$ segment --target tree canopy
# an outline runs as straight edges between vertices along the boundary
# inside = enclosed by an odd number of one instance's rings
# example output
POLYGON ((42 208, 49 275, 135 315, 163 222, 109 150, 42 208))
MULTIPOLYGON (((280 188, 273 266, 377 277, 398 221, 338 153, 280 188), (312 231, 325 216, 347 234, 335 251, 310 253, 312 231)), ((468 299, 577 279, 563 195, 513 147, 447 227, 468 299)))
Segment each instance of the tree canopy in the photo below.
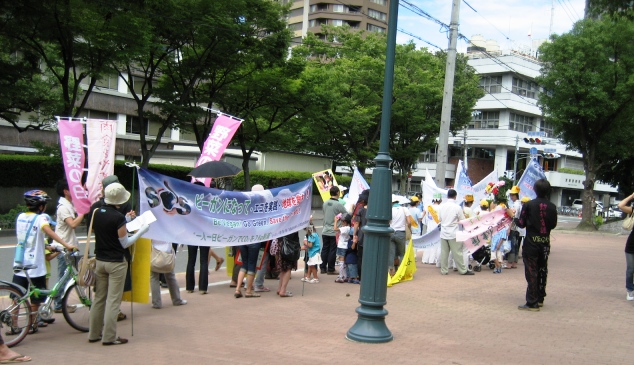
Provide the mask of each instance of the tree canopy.
POLYGON ((552 36, 552 42, 543 44, 540 51, 543 64, 542 74, 537 80, 544 88, 544 92, 540 93, 539 99, 546 121, 553 125, 555 134, 571 149, 582 154, 585 172, 583 199, 583 218, 580 227, 593 227, 591 203, 594 185, 601 169, 610 166, 614 161, 615 155, 624 158, 633 155, 629 146, 634 128, 634 84, 631 80, 634 76, 634 43, 630 42, 634 34, 634 23, 622 17, 605 17, 598 20, 588 19, 578 22, 570 32, 559 36, 552 36))

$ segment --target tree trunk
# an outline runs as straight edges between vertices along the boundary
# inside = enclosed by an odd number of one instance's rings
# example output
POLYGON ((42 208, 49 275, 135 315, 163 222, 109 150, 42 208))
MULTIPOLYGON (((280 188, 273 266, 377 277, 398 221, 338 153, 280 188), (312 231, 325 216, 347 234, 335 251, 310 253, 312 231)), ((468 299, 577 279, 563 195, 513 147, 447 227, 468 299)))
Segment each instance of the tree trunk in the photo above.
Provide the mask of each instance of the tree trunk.
POLYGON ((581 230, 597 230, 594 221, 594 210, 592 204, 593 192, 596 179, 596 166, 593 159, 584 156, 586 170, 585 173, 585 180, 583 183, 584 189, 582 195, 583 204, 582 211, 582 219, 577 228, 581 230))

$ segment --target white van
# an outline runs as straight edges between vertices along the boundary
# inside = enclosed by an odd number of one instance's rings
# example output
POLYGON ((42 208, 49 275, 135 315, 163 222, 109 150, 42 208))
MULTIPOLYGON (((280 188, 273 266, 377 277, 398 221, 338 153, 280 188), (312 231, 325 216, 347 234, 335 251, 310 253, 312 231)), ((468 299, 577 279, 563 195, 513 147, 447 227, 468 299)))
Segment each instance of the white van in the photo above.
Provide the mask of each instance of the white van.
POLYGON ((572 204, 572 208, 581 209, 582 209, 582 205, 583 203, 582 199, 575 199, 572 204))

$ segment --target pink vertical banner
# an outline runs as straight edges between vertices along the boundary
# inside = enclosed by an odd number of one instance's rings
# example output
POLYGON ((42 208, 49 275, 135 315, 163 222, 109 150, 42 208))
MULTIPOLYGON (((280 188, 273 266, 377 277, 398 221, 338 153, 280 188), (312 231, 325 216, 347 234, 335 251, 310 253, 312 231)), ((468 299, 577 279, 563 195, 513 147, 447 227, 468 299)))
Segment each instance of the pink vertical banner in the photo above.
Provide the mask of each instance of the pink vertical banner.
POLYGON ((88 193, 82 183, 82 179, 84 171, 85 156, 83 147, 84 143, 83 134, 83 125, 79 120, 59 119, 58 124, 58 128, 60 135, 60 144, 62 152, 62 158, 67 179, 73 203, 76 209, 79 214, 83 214, 88 213, 91 203, 88 197, 88 193))
MULTIPOLYGON (((196 167, 204 163, 211 161, 218 161, 222 156, 227 146, 240 125, 242 121, 230 117, 225 115, 219 115, 215 121, 210 134, 204 144, 202 153, 195 166, 196 167)), ((211 178, 202 178, 198 179, 192 178, 192 182, 197 181, 203 182, 205 186, 210 187, 211 178)))
POLYGON ((101 181, 106 177, 114 174, 116 131, 117 121, 111 120, 98 120, 88 119, 86 125, 86 132, 88 152, 88 173, 86 182, 86 186, 90 202, 94 203, 101 197, 102 185, 101 181))

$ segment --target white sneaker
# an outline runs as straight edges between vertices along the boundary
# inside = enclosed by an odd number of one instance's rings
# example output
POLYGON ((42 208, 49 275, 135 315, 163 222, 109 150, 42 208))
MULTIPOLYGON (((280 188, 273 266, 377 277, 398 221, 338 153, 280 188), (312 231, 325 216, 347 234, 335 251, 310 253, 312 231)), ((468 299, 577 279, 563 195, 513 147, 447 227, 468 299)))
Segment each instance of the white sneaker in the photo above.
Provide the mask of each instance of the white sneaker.
POLYGON ((633 301, 634 299, 634 291, 629 291, 628 290, 626 299, 629 301, 633 301))

